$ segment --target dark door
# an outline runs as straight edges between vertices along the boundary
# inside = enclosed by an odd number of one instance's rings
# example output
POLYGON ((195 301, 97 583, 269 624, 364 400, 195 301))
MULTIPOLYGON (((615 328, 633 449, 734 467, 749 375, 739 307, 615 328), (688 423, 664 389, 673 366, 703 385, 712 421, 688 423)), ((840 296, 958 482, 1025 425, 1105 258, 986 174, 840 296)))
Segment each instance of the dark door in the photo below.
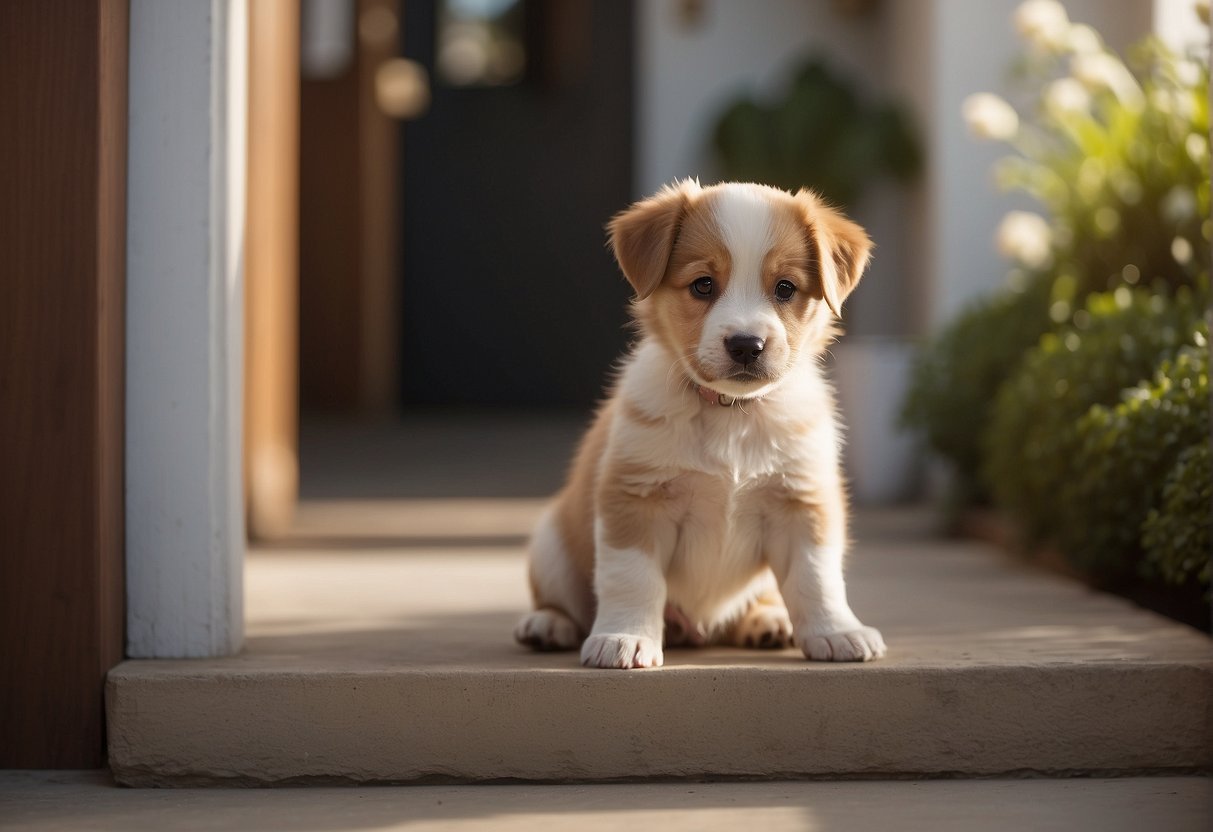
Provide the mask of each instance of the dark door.
POLYGON ((406 0, 403 18, 404 54, 426 65, 432 81, 432 105, 425 117, 407 123, 403 131, 402 398, 404 405, 583 406, 600 396, 606 374, 625 343, 627 288, 605 246, 603 225, 632 196, 633 4, 614 0, 406 0), (504 59, 495 68, 486 43, 504 59))

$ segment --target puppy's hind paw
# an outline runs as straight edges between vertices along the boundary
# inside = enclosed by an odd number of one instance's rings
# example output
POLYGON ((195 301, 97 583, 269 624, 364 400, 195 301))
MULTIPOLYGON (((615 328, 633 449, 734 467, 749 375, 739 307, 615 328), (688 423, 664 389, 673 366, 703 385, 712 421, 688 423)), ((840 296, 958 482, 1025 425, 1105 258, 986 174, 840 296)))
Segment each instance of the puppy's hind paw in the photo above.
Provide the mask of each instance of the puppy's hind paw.
POLYGON ((879 631, 874 628, 860 625, 857 629, 817 635, 796 636, 796 642, 808 659, 820 661, 855 661, 866 662, 883 657, 887 651, 886 645, 879 631))
POLYGON ((519 643, 541 651, 571 650, 576 648, 582 641, 581 632, 577 625, 566 615, 558 610, 550 608, 542 608, 526 614, 519 622, 514 631, 514 637, 519 643))
POLYGON ((659 667, 663 665, 663 653, 660 643, 649 638, 624 634, 596 634, 589 637, 582 646, 581 655, 582 664, 588 667, 613 668, 629 669, 634 668, 659 667))
POLYGON ((729 641, 734 645, 740 647, 766 649, 781 649, 790 645, 792 638, 792 625, 786 609, 782 604, 754 604, 734 626, 729 641))

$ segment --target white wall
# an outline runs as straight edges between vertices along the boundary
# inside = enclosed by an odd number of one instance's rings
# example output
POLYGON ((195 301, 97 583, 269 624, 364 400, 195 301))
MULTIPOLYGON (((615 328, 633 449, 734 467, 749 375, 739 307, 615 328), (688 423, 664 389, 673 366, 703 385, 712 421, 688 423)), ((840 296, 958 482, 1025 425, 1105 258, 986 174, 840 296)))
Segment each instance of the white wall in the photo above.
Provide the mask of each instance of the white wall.
MULTIPOLYGON (((853 17, 838 14, 832 0, 705 0, 702 24, 685 27, 680 21, 678 0, 642 0, 638 5, 637 63, 638 95, 636 196, 642 195, 675 178, 692 175, 715 177, 707 141, 716 115, 739 89, 772 90, 807 53, 816 53, 878 94, 896 93, 911 103, 925 145, 928 167, 920 183, 910 188, 880 186, 857 207, 856 216, 878 243, 872 269, 847 305, 847 325, 851 335, 915 335, 940 325, 968 300, 1002 285, 1008 268, 994 250, 994 231, 1007 209, 1032 206, 1025 198, 1000 193, 992 182, 991 166, 1006 148, 970 138, 959 112, 964 99, 974 91, 1009 92, 1011 67, 1020 47, 1011 17, 1020 0, 883 0, 870 14, 853 17)), ((1065 4, 1073 20, 1092 24, 1119 50, 1148 33, 1154 4, 1149 0, 1069 0, 1065 4)), ((1160 5, 1191 4, 1193 0, 1153 0, 1160 5)), ((1166 17, 1178 21, 1191 11, 1166 17)))
MULTIPOLYGON (((635 196, 640 197, 677 178, 697 176, 708 182, 717 179, 709 142, 715 121, 725 106, 741 92, 777 93, 804 59, 814 54, 870 92, 884 87, 888 72, 881 14, 853 16, 839 14, 833 0, 705 0, 701 19, 688 25, 680 19, 678 0, 641 0, 637 7, 637 115, 635 196)), ((878 245, 872 268, 847 306, 848 331, 859 334, 899 332, 904 281, 899 269, 902 245, 901 195, 891 189, 883 189, 856 209, 856 219, 866 227, 878 245)))
MULTIPOLYGON (((917 297, 915 329, 932 328, 950 317, 969 300, 1003 284, 1007 269, 993 248, 994 229, 1008 209, 1026 204, 1023 199, 998 192, 991 175, 994 162, 1008 153, 1004 144, 978 141, 970 136, 961 116, 962 102, 972 93, 982 91, 1007 93, 1009 69, 1020 48, 1010 19, 1020 0, 930 0, 914 42, 900 57, 926 65, 925 77, 917 79, 921 86, 911 92, 919 104, 926 141, 928 167, 922 194, 924 211, 916 220, 916 233, 923 236, 925 261, 920 265, 923 291, 917 297)), ((905 18, 905 8, 896 10, 905 18)))
POLYGON ((241 484, 242 273, 247 66, 247 0, 167 3, 160 0, 131 0, 128 193, 126 427, 127 650, 130 657, 188 657, 223 655, 239 650, 243 636, 242 587, 244 536, 241 484))
POLYGON ((640 0, 637 6, 637 155, 635 195, 647 194, 675 178, 711 174, 710 153, 706 143, 716 116, 732 97, 747 90, 770 91, 776 89, 808 51, 828 51, 830 63, 870 84, 883 76, 876 38, 880 35, 860 20, 838 17, 830 0, 704 0, 701 21, 687 26, 680 21, 678 0, 640 0))
POLYGON ((1196 12, 1196 0, 1154 0, 1152 20, 1155 33, 1165 42, 1173 48, 1180 51, 1200 50, 1207 54, 1210 45, 1208 29, 1201 22, 1196 12))
MULTIPOLYGON (((1018 207, 1043 210, 1025 197, 999 192, 992 179, 992 163, 1009 152, 1005 145, 971 138, 960 114, 966 96, 982 90, 1012 96, 1011 67, 1022 47, 1011 18, 1020 0, 923 0, 887 3, 893 57, 891 83, 915 102, 927 142, 928 172, 912 200, 915 207, 907 219, 916 290, 913 297, 916 332, 932 329, 951 318, 965 303, 1004 284, 1008 266, 995 251, 993 234, 1007 210, 1018 207)), ((1072 21, 1092 24, 1112 47, 1121 51, 1150 32, 1150 2, 1105 2, 1101 0, 1069 0, 1064 3, 1072 21)))

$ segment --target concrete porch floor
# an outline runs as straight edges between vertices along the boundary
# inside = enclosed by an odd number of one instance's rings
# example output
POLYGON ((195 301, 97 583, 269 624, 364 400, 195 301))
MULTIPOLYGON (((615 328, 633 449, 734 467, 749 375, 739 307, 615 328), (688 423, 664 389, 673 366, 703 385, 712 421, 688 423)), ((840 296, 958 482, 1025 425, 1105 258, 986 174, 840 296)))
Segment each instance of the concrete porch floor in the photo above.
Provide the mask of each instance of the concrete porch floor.
POLYGON ((630 784, 549 786, 431 786, 254 790, 221 788, 157 790, 116 788, 103 774, 88 772, 0 772, 0 829, 29 832, 211 830, 271 831, 302 830, 408 830, 412 832, 603 832, 613 830, 679 832, 735 832, 739 829, 761 829, 767 832, 817 832, 891 830, 899 832, 1087 832, 1139 832, 1144 829, 1172 832, 1205 832, 1209 827, 1213 781, 1198 777, 1038 780, 630 784))
POLYGON ((1028 567, 985 545, 936 538, 928 509, 859 511, 853 523, 857 543, 849 568, 852 600, 861 617, 882 629, 892 649, 888 659, 868 665, 808 664, 796 651, 672 650, 662 670, 620 673, 582 669, 573 653, 535 654, 512 643, 512 624, 528 606, 523 555, 526 532, 563 470, 578 421, 503 417, 462 422, 438 419, 396 427, 311 426, 304 434, 305 499, 291 537, 251 551, 246 569, 248 644, 242 655, 213 661, 128 661, 111 673, 108 690, 111 767, 119 782, 136 785, 455 781, 581 781, 653 778, 890 777, 1189 772, 1209 769, 1213 652, 1208 637, 1118 600, 1028 567))
POLYGON ((957 776, 1046 773, 1190 771, 1208 766, 1211 647, 1208 638, 1121 601, 1022 566, 984 545, 935 539, 924 510, 859 512, 850 579, 858 613, 883 630, 892 650, 886 660, 866 665, 808 663, 795 651, 671 650, 661 670, 620 673, 582 669, 574 653, 535 654, 512 643, 511 628, 528 603, 521 542, 541 500, 425 500, 303 504, 297 538, 251 553, 247 568, 249 644, 241 656, 220 660, 127 662, 110 674, 110 760, 118 780, 133 785, 418 780, 590 780, 651 777, 957 776))
POLYGON ((1209 770, 1212 643, 1199 633, 1015 562, 988 546, 936 538, 927 509, 859 511, 850 579, 855 606, 891 643, 889 659, 865 666, 808 664, 793 651, 673 651, 662 670, 621 673, 580 669, 574 654, 532 654, 511 643, 511 625, 527 604, 522 552, 526 534, 546 494, 558 486, 580 419, 413 420, 407 428, 312 423, 303 431, 304 497, 295 531, 288 539, 250 552, 247 568, 248 647, 240 657, 213 661, 127 662, 112 674, 109 689, 111 761, 118 782, 136 785, 209 785, 209 789, 122 789, 100 772, 0 772, 0 829, 125 829, 736 829, 740 824, 779 830, 872 829, 1204 830, 1212 820, 1213 780, 1182 773, 1209 770), (553 781, 650 778, 659 782, 567 785, 418 785, 351 789, 325 783, 512 779, 553 781), (215 786, 309 782, 310 789, 234 789, 215 786), (721 778, 825 778, 830 782, 719 782, 721 778), (1118 777, 1023 778, 1027 775, 1102 773, 1118 777), (914 779, 1003 774, 1016 779, 914 779))

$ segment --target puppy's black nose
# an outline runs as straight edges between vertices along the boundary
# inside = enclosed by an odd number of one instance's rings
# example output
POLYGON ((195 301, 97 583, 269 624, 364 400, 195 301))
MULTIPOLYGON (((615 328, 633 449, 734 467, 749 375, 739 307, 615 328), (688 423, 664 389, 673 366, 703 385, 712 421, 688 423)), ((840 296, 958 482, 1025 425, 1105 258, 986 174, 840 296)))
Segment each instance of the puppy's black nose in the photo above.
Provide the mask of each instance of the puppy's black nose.
POLYGON ((734 361, 745 366, 752 364, 760 357, 765 345, 764 340, 755 336, 747 334, 740 334, 726 337, 724 342, 726 349, 734 361))

